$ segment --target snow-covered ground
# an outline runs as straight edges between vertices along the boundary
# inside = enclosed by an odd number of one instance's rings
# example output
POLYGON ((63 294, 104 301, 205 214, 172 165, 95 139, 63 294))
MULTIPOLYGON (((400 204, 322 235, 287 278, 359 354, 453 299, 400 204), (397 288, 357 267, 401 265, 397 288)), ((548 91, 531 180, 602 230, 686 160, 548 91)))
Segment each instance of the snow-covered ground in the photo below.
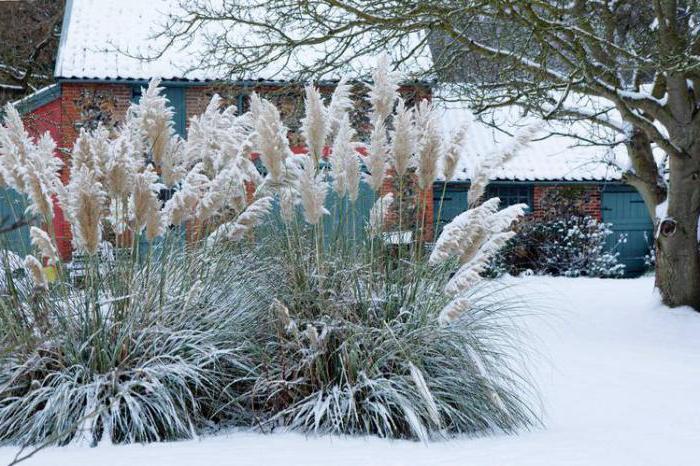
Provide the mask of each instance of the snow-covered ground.
MULTIPOLYGON (((452 465, 499 466, 526 465, 655 466, 700 464, 700 314, 687 309, 669 310, 660 305, 652 290, 652 279, 614 280, 551 278, 517 279, 520 292, 539 315, 527 317, 527 325, 538 338, 536 355, 531 357, 534 376, 540 386, 545 411, 545 427, 515 436, 500 435, 484 438, 465 438, 430 444, 367 438, 309 437, 293 434, 234 433, 192 441, 162 444, 100 447, 93 449, 78 447, 53 448, 41 451, 23 465, 108 466, 277 465, 452 465)), ((9 463, 17 451, 11 448, 1 448, 0 465, 9 463)))

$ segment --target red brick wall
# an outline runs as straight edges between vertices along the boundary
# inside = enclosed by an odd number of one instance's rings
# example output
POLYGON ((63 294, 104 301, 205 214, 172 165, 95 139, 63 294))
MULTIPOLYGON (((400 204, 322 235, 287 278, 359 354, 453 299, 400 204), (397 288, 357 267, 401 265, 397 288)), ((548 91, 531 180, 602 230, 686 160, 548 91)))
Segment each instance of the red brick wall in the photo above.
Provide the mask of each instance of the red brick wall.
POLYGON ((576 203, 577 208, 585 214, 602 221, 601 198, 601 186, 596 184, 590 184, 588 185, 535 185, 533 195, 533 215, 537 218, 542 218, 546 216, 547 212, 547 200, 553 194, 557 194, 566 195, 576 203))
POLYGON ((71 148, 79 132, 80 126, 94 116, 85 112, 84 107, 86 102, 92 100, 99 107, 99 111, 111 119, 111 123, 115 124, 123 119, 131 102, 132 94, 132 86, 125 84, 79 83, 63 83, 62 88, 62 112, 63 142, 64 147, 71 148))

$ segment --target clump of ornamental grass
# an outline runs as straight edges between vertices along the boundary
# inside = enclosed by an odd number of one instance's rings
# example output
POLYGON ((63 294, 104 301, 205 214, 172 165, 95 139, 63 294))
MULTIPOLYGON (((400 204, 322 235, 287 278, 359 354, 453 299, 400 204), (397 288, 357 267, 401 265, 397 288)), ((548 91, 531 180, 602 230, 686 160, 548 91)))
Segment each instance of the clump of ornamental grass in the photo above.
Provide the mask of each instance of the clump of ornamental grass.
POLYGON ((537 415, 530 404, 536 400, 531 386, 515 369, 527 346, 511 319, 519 314, 518 302, 505 297, 496 303, 487 299, 494 293, 505 292, 502 286, 482 285, 471 288, 453 302, 442 290, 449 281, 454 263, 429 268, 425 262, 409 261, 375 266, 351 248, 325 256, 323 270, 316 270, 313 255, 294 254, 280 259, 274 273, 277 300, 259 323, 257 336, 264 351, 263 363, 250 393, 251 403, 259 413, 264 429, 278 426, 309 433, 370 434, 385 437, 427 440, 464 433, 512 432, 537 422, 537 415))
POLYGON ((172 112, 156 80, 152 81, 118 128, 81 131, 72 151, 67 182, 64 186, 58 174, 63 162, 53 154, 55 146, 47 134, 36 140, 28 135, 16 110, 9 105, 0 132, 0 173, 5 183, 26 198, 35 225, 30 229, 33 253, 23 258, 3 256, 3 283, 0 304, 0 442, 26 444, 111 441, 138 442, 191 437, 204 426, 223 419, 245 422, 246 413, 238 407, 245 385, 258 363, 252 359, 246 332, 256 324, 255 308, 269 295, 253 275, 266 269, 242 245, 271 209, 271 198, 248 192, 245 186, 263 181, 249 157, 256 120, 251 114, 236 116, 231 108, 222 109, 216 96, 203 114, 191 120, 188 140, 181 140, 173 131, 172 112), (57 199, 72 230, 73 258, 61 257, 53 226, 57 199), (216 242, 198 241, 215 232, 216 242))
POLYGON ((487 263, 511 236, 512 223, 523 214, 523 205, 499 210, 497 199, 481 201, 492 170, 528 142, 531 133, 520 135, 504 150, 474 163, 471 208, 447 225, 433 246, 427 243, 432 221, 425 216, 433 183, 440 174, 448 182, 460 160, 464 128, 444 140, 434 108, 426 101, 410 107, 398 94, 399 77, 389 71, 388 58, 381 59, 369 90, 371 141, 361 142, 350 122, 350 85, 341 80, 327 105, 313 86, 305 88, 306 114, 301 126, 310 154, 294 155, 279 110, 262 96, 251 95, 250 111, 241 115, 215 95, 203 115, 191 118, 186 141, 175 135, 167 102, 154 79, 117 128, 82 131, 74 147, 67 185, 61 183, 50 137, 31 139, 11 106, 0 130, 0 174, 9 186, 26 196, 39 225, 32 232, 34 254, 22 259, 23 276, 17 282, 6 272, 6 295, 1 297, 0 440, 16 443, 87 441, 149 441, 193 436, 207 422, 262 426, 280 425, 302 431, 368 434, 424 440, 457 433, 510 432, 536 423, 528 385, 515 368, 519 347, 508 321, 514 311, 508 301, 487 299, 481 275, 487 263), (74 256, 70 264, 60 255, 52 224, 56 199, 71 227, 74 256), (359 198, 365 183, 372 194, 372 209, 359 198), (250 159, 254 153, 264 167, 264 177, 250 159))
MULTIPOLYGON (((221 421, 248 423, 249 419, 239 403, 256 366, 247 333, 257 322, 255 310, 264 297, 258 280, 255 290, 249 286, 254 273, 247 267, 256 265, 255 256, 231 249, 193 253, 175 252, 164 249, 152 253, 152 261, 120 271, 118 261, 109 264, 109 272, 91 274, 85 279, 104 281, 87 289, 69 284, 25 286, 12 284, 15 294, 0 300, 3 330, 0 382, 0 442, 13 444, 125 442, 141 442, 191 438, 204 428, 221 421), (99 288, 99 296, 92 298, 88 294, 99 288)), ((36 280, 28 276, 19 280, 36 280)))
MULTIPOLYGON (((523 204, 500 210, 498 198, 480 202, 490 174, 500 160, 512 157, 532 133, 520 135, 514 143, 474 164, 473 207, 446 226, 433 246, 425 244, 431 222, 424 215, 427 199, 420 191, 429 190, 439 175, 451 179, 461 156, 466 129, 460 128, 444 142, 435 109, 426 101, 409 108, 398 94, 397 78, 382 61, 369 91, 372 129, 368 145, 357 140, 342 101, 342 88, 336 91, 325 108, 313 89, 306 88, 307 108, 303 131, 313 157, 289 155, 288 146, 261 148, 263 165, 274 159, 288 168, 286 177, 276 176, 280 183, 269 186, 268 194, 279 200, 281 220, 258 233, 273 240, 258 251, 263 261, 274 264, 275 301, 255 332, 263 353, 259 374, 249 393, 250 403, 265 427, 279 426, 305 432, 364 434, 425 440, 462 433, 510 432, 537 423, 531 387, 516 369, 524 347, 510 318, 518 314, 517 304, 505 298, 495 301, 486 297, 497 290, 481 280, 488 262, 512 235, 512 223, 523 215, 523 204), (364 213, 357 196, 360 183, 366 183, 373 192, 374 206, 364 213), (403 190, 387 192, 387 176, 396 177, 394 185, 416 189, 418 195, 406 197, 403 190), (417 217, 408 220, 398 212, 413 202, 417 217), (323 204, 330 189, 341 202, 323 204), (325 165, 318 147, 332 148, 325 165), (363 221, 365 228, 361 233, 346 227, 363 221), (283 208, 286 199, 291 199, 292 207, 283 208)), ((277 116, 265 125, 274 134, 287 133, 277 116)))

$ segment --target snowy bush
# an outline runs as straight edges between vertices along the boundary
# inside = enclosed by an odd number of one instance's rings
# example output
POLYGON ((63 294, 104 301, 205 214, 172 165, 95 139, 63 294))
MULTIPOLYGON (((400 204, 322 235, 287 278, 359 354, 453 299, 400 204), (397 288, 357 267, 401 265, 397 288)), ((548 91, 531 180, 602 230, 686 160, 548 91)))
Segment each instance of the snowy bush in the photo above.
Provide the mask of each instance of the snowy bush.
MULTIPOLYGON (((533 273, 575 277, 579 276, 600 277, 621 277, 624 273, 624 265, 619 262, 618 253, 610 250, 607 239, 613 234, 609 224, 600 222, 590 216, 571 216, 567 218, 545 221, 538 219, 527 220, 517 227, 517 234, 503 249, 490 266, 495 273, 507 273, 516 275, 529 270, 533 273)), ((624 242, 625 238, 620 238, 618 242, 624 242)))
POLYGON ((154 80, 118 128, 82 131, 73 149, 68 184, 61 183, 54 142, 47 135, 32 141, 12 107, 0 131, 0 173, 8 185, 29 198, 29 210, 47 227, 30 230, 35 253, 23 259, 24 276, 16 281, 6 269, 7 294, 1 298, 0 437, 4 442, 148 441, 190 437, 210 422, 259 427, 279 425, 302 431, 379 434, 383 436, 425 439, 465 432, 511 431, 535 423, 530 387, 516 370, 522 350, 509 323, 516 310, 510 303, 490 301, 482 275, 492 257, 513 237, 512 224, 524 214, 522 204, 499 210, 499 199, 482 199, 491 171, 530 141, 531 129, 475 165, 470 208, 447 225, 428 254, 424 242, 430 221, 424 217, 428 196, 405 195, 406 188, 430 191, 439 172, 452 179, 465 141, 462 128, 445 141, 434 110, 427 101, 410 108, 398 95, 398 77, 389 72, 386 58, 375 72, 369 94, 371 139, 361 144, 350 124, 350 86, 341 80, 327 105, 313 86, 307 86, 302 132, 309 154, 293 155, 278 108, 253 93, 249 112, 239 116, 215 95, 204 113, 191 119, 187 141, 173 134, 172 112, 154 80), (68 265, 59 255, 53 225, 54 199, 58 199, 71 227, 76 260, 68 265), (367 183, 376 199, 363 228, 354 228, 361 220, 358 201, 360 183, 367 183), (257 153, 266 175, 257 172, 250 154, 257 153), (327 197, 331 188, 341 201, 330 207, 327 197), (397 192, 384 192, 390 173, 397 192))

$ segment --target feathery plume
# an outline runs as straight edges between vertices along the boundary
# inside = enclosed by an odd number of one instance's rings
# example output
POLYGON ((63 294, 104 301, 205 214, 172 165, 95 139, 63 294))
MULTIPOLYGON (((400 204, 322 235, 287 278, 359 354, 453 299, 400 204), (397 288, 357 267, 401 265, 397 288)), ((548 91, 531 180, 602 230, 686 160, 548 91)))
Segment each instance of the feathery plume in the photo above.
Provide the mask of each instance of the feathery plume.
POLYGON ((478 252, 467 262, 463 264, 445 286, 445 292, 449 295, 453 296, 464 292, 483 280, 482 274, 485 270, 490 260, 506 243, 510 239, 515 235, 515 232, 509 231, 495 234, 479 248, 478 252))
POLYGON ((460 214, 444 227, 434 246, 429 259, 429 265, 436 265, 445 261, 452 257, 459 257, 463 255, 464 251, 472 246, 479 237, 483 236, 483 232, 486 228, 486 219, 497 211, 500 200, 497 198, 492 198, 475 208, 470 209, 460 214))
POLYGON ((372 111, 371 120, 374 126, 384 124, 385 120, 392 112, 398 96, 399 80, 397 74, 390 71, 390 57, 387 53, 380 55, 377 62, 377 66, 372 73, 372 78, 373 82, 369 87, 369 100, 372 106, 372 111))
POLYGON ((376 200, 372 208, 370 209, 368 225, 368 232, 371 237, 376 237, 383 231, 387 215, 390 211, 392 205, 394 201, 394 193, 389 192, 376 200))
POLYGON ((418 146, 416 175, 418 180, 418 185, 421 190, 425 190, 431 188, 437 176, 438 164, 442 154, 441 140, 442 138, 439 125, 434 111, 428 100, 424 100, 419 104, 417 114, 417 120, 421 123, 419 128, 421 136, 418 146))
POLYGON ((142 90, 142 95, 137 104, 131 107, 136 120, 141 127, 150 149, 152 159, 156 167, 160 167, 162 163, 169 140, 174 133, 172 120, 174 113, 172 107, 170 107, 167 98, 163 95, 164 87, 159 87, 160 83, 160 78, 153 78, 149 83, 148 87, 142 90))
POLYGON ((34 226, 30 226, 30 234, 31 244, 39 250, 41 254, 41 257, 47 259, 47 263, 50 265, 56 264, 59 260, 58 252, 51 239, 47 233, 43 230, 34 226))
POLYGON ((462 155, 468 132, 468 125, 464 124, 451 134, 449 143, 444 155, 442 166, 444 181, 448 182, 454 179, 457 168, 462 155))
POLYGON ((438 318, 439 323, 444 326, 448 325, 453 322, 458 320, 463 314, 471 308, 471 303, 466 297, 458 296, 448 303, 441 311, 438 318))
POLYGON ((475 206, 479 204, 490 180, 496 170, 504 164, 513 158, 522 150, 528 146, 539 130, 539 125, 530 125, 520 131, 504 146, 482 159, 475 162, 472 167, 471 180, 471 184, 468 196, 470 206, 475 206))
POLYGON ((175 135, 168 140, 161 165, 161 177, 166 187, 170 188, 174 186, 183 179, 186 174, 185 144, 179 136, 175 135))
POLYGON ((355 133, 350 124, 349 118, 346 112, 341 120, 335 137, 330 156, 331 175, 333 179, 333 188, 341 199, 347 193, 359 189, 351 185, 355 180, 355 174, 353 168, 353 156, 357 167, 357 181, 359 185, 359 162, 356 158, 355 148, 352 142, 355 133))
POLYGON ((346 78, 342 77, 336 86, 333 93, 328 107, 329 129, 329 136, 334 137, 340 126, 345 114, 352 108, 353 104, 350 97, 351 91, 351 86, 347 82, 346 78))
POLYGON ((109 148, 109 156, 105 167, 104 180, 103 178, 104 187, 110 198, 120 199, 126 197, 131 191, 133 184, 133 177, 140 167, 140 162, 133 157, 134 151, 130 139, 127 134, 122 134, 111 142, 109 148))
POLYGON ((204 221, 217 215, 224 207, 233 206, 245 207, 246 195, 244 179, 241 173, 236 166, 222 170, 207 184, 207 190, 201 198, 197 205, 195 213, 195 217, 202 221, 204 221))
POLYGON ((374 125, 370 138, 370 142, 365 159, 366 166, 369 172, 368 174, 363 174, 364 181, 376 192, 381 191, 386 174, 386 162, 388 150, 386 131, 385 125, 381 122, 374 125))
POLYGON ((329 211, 324 207, 328 188, 328 183, 323 180, 322 174, 316 172, 313 161, 307 156, 301 157, 301 168, 298 191, 301 199, 305 221, 310 224, 317 225, 320 221, 323 215, 328 215, 329 211))
POLYGON ((79 170, 83 167, 86 167, 91 170, 95 170, 95 166, 92 154, 90 140, 90 134, 84 127, 80 129, 79 134, 74 143, 71 155, 71 170, 79 170))
POLYGON ((295 214, 295 207, 297 203, 297 191, 291 188, 284 187, 280 189, 279 194, 280 214, 285 225, 289 225, 293 222, 295 214))
POLYGON ((144 171, 135 175, 134 180, 133 192, 130 198, 130 210, 134 232, 138 235, 147 227, 147 236, 148 240, 152 240, 163 232, 163 228, 160 209, 161 205, 158 195, 160 191, 165 186, 158 182, 158 176, 155 172, 152 165, 149 163, 144 171))
POLYGON ((267 177, 273 185, 279 185, 283 182, 285 173, 285 161, 291 154, 287 137, 287 129, 283 124, 278 110, 273 104, 264 99, 257 98, 259 110, 256 110, 258 116, 255 123, 256 139, 256 147, 260 154, 260 159, 267 170, 267 177))
POLYGON ((270 195, 259 199, 250 204, 234 221, 220 225, 209 237, 209 241, 219 241, 224 239, 235 242, 240 241, 247 233, 260 224, 271 210, 273 199, 270 195))
POLYGON ((22 175, 26 172, 27 159, 35 146, 26 130, 17 109, 9 103, 4 106, 5 114, 3 124, 0 125, 0 168, 4 181, 12 188, 19 192, 25 193, 24 176, 22 175))
POLYGON ((45 219, 50 219, 53 215, 53 202, 52 198, 63 186, 60 180, 59 171, 63 163, 55 154, 56 145, 47 131, 41 137, 28 155, 23 175, 24 180, 25 192, 29 197, 30 203, 27 210, 41 216, 45 219))
POLYGON ((110 155, 110 134, 109 130, 99 123, 96 129, 91 132, 88 140, 90 153, 92 158, 92 168, 100 179, 102 178, 105 172, 108 159, 110 155))
POLYGON ((167 225, 180 225, 194 216, 198 204, 210 182, 209 178, 201 172, 202 168, 202 163, 197 163, 188 173, 182 182, 180 189, 174 193, 172 197, 167 201, 163 210, 167 220, 167 225))
POLYGON ((92 255, 96 253, 102 237, 102 229, 101 224, 105 194, 95 172, 84 166, 78 170, 72 172, 71 180, 66 189, 67 198, 63 204, 67 212, 67 216, 71 224, 74 245, 77 250, 92 255))
POLYGON ((406 108, 404 100, 399 98, 399 103, 394 118, 394 130, 392 134, 391 160, 395 171, 399 177, 403 177, 407 173, 415 148, 416 140, 415 142, 413 119, 413 111, 406 108))
POLYGON ((25 269, 29 274, 31 276, 33 281, 36 288, 43 289, 48 289, 48 282, 43 270, 41 262, 35 257, 31 255, 27 255, 24 260, 23 264, 25 269))
POLYGON ((302 133, 305 139, 310 154, 317 166, 320 161, 329 131, 329 127, 327 115, 327 111, 322 101, 320 93, 312 84, 305 87, 305 117, 301 120, 302 128, 302 133))

